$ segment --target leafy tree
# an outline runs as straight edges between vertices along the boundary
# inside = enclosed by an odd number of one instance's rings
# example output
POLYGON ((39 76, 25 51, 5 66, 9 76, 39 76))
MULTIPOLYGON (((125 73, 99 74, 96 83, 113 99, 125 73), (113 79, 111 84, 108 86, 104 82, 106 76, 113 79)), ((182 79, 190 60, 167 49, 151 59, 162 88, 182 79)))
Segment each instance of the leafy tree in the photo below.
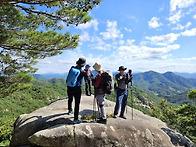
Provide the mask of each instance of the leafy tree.
POLYGON ((196 89, 192 89, 188 92, 188 96, 190 100, 196 100, 196 89))
POLYGON ((191 139, 195 144, 196 142, 196 118, 196 106, 192 106, 189 104, 184 104, 184 105, 177 108, 176 109, 170 106, 167 102, 167 100, 162 100, 162 101, 157 107, 153 105, 151 107, 151 116, 157 117, 158 118, 165 122, 171 127, 177 130, 184 135, 185 135, 191 139))
POLYGON ((29 73, 35 73, 37 69, 32 66, 37 63, 36 59, 43 59, 46 57, 57 55, 62 53, 62 50, 73 49, 77 47, 79 40, 79 35, 73 34, 73 36, 70 32, 66 32, 63 34, 57 32, 63 28, 61 24, 62 20, 67 26, 72 25, 77 25, 85 23, 92 18, 88 15, 88 11, 97 5, 102 1, 100 0, 11 0, 1 0, 0 3, 0 98, 13 92, 26 87, 24 84, 33 80, 32 76, 26 75, 29 73))

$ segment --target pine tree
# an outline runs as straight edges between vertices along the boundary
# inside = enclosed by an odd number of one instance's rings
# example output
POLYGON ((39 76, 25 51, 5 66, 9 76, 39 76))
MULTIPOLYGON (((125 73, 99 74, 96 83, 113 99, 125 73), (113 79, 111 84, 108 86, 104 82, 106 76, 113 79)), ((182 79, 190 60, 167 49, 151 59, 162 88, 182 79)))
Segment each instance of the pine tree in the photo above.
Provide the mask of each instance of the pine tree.
POLYGON ((63 50, 72 49, 76 48, 78 44, 79 40, 79 35, 73 34, 69 32, 65 32, 64 34, 58 32, 62 29, 61 22, 62 20, 67 26, 72 25, 77 25, 88 22, 92 18, 88 15, 88 11, 93 8, 101 2, 101 0, 1 0, 0 3, 0 71, 1 69, 0 78, 0 97, 3 97, 13 92, 23 88, 27 87, 26 83, 33 81, 34 78, 27 73, 34 73, 38 70, 32 66, 37 63, 37 59, 44 59, 45 57, 49 57, 61 54, 63 50))

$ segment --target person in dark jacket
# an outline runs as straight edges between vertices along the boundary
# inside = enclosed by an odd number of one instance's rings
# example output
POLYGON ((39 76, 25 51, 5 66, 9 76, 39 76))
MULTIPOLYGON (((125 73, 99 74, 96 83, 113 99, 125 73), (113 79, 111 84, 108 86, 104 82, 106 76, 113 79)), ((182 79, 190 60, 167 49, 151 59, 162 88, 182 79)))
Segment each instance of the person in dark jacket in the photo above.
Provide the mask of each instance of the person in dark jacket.
POLYGON ((85 70, 86 74, 84 78, 85 80, 85 91, 87 96, 91 96, 92 92, 91 90, 91 86, 93 78, 93 75, 90 69, 91 66, 88 64, 85 66, 85 70))
POLYGON ((121 104, 121 110, 119 118, 120 117, 126 119, 126 116, 124 114, 127 102, 128 94, 128 83, 132 81, 132 75, 130 75, 131 73, 128 75, 129 74, 125 74, 125 70, 128 69, 123 66, 120 66, 118 71, 120 72, 115 76, 116 82, 115 84, 117 85, 115 87, 117 95, 115 108, 114 111, 114 118, 118 118, 117 117, 119 110, 121 104))
MULTIPOLYGON (((83 121, 79 120, 78 121, 79 108, 81 97, 81 90, 82 92, 81 87, 82 79, 85 75, 85 73, 86 72, 82 71, 82 67, 84 67, 86 63, 86 59, 84 58, 78 58, 80 59, 76 62, 76 66, 71 67, 71 69, 70 69, 67 79, 67 86, 68 102, 68 113, 69 115, 74 113, 74 123, 77 124, 81 123, 83 121), (74 81, 76 81, 74 85, 68 85, 69 82, 68 82, 70 79, 74 79, 72 78, 77 78, 72 81, 76 80, 74 81), (73 97, 75 98, 75 107, 74 112, 72 108, 73 97), (77 77, 74 77, 73 73, 70 72, 72 70, 78 71, 77 72, 77 77)), ((72 82, 70 82, 70 83, 74 83, 72 82)))

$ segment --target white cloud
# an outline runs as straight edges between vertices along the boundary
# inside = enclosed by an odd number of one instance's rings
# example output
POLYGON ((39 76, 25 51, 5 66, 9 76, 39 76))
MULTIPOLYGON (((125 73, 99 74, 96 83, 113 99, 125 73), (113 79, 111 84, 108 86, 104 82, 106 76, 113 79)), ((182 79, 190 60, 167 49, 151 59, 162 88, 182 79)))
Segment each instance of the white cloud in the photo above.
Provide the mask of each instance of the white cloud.
POLYGON ((46 57, 48 58, 37 60, 39 61, 38 64, 35 65, 35 67, 39 68, 38 73, 42 74, 45 73, 63 73, 68 72, 68 71, 70 67, 75 65, 77 60, 81 57, 84 57, 83 53, 80 48, 76 48, 78 49, 64 51, 64 53, 63 54, 51 57, 46 57))
POLYGON ((157 28, 161 26, 162 25, 164 24, 158 22, 160 18, 154 17, 152 17, 150 21, 148 23, 149 27, 152 28, 157 28))
POLYGON ((137 20, 136 16, 131 15, 127 15, 126 18, 133 20, 136 22, 138 22, 138 18, 137 20))
POLYGON ((128 32, 130 32, 131 34, 132 30, 133 29, 128 29, 127 27, 123 28, 128 32))
POLYGON ((116 52, 113 53, 113 57, 116 58, 115 60, 119 58, 124 60, 135 59, 139 60, 152 59, 165 59, 171 56, 172 56, 170 52, 170 51, 179 49, 180 47, 180 45, 178 44, 171 44, 173 45, 168 44, 167 46, 157 47, 150 47, 147 45, 135 45, 134 42, 136 40, 128 40, 127 39, 126 44, 122 45, 117 48, 116 52))
POLYGON ((97 37, 93 37, 91 41, 92 43, 89 45, 87 46, 93 49, 107 51, 111 50, 112 46, 111 44, 107 44, 102 38, 95 36, 97 37))
POLYGON ((196 14, 192 17, 195 19, 196 19, 196 14))
POLYGON ((130 40, 129 38, 127 41, 128 46, 129 45, 131 45, 136 41, 134 39, 130 40))
POLYGON ((180 20, 182 16, 181 10, 178 11, 170 14, 169 21, 173 24, 174 24, 180 21, 180 20))
POLYGON ((106 40, 110 39, 115 40, 117 38, 123 38, 123 34, 121 34, 120 30, 117 29, 117 22, 115 21, 109 21, 108 19, 107 23, 107 27, 106 32, 101 32, 100 35, 102 35, 104 40, 106 40))
POLYGON ((190 22, 189 22, 184 26, 180 25, 182 24, 177 24, 177 26, 172 28, 172 30, 182 30, 187 28, 193 24, 190 22))
POLYGON ((95 31, 98 31, 98 24, 99 24, 97 20, 95 19, 93 20, 92 20, 84 24, 81 24, 76 27, 77 29, 81 29, 82 30, 87 29, 93 27, 95 31))
POLYGON ((120 40, 119 43, 121 45, 122 45, 126 42, 124 40, 120 40))
POLYGON ((196 28, 192 28, 191 30, 186 30, 180 34, 183 36, 196 36, 196 28))
POLYGON ((84 42, 89 41, 90 41, 90 37, 88 32, 84 31, 86 32, 83 32, 80 36, 80 41, 84 42))
POLYGON ((171 11, 175 11, 178 9, 176 8, 183 9, 181 8, 186 8, 194 4, 195 2, 196 4, 196 0, 170 0, 170 11, 173 12, 171 11))
POLYGON ((182 58, 183 61, 189 61, 196 60, 196 57, 192 57, 188 58, 182 58))
POLYGON ((174 24, 180 21, 181 17, 182 17, 186 14, 188 15, 190 12, 182 14, 182 9, 194 6, 194 5, 196 2, 196 0, 170 0, 170 14, 169 21, 173 24, 174 24))
POLYGON ((144 38, 150 41, 148 42, 153 45, 162 46, 166 46, 172 43, 176 40, 177 40, 180 35, 178 34, 171 33, 169 34, 158 36, 154 36, 150 37, 148 36, 144 38))
POLYGON ((101 46, 94 46, 94 49, 106 51, 110 51, 112 47, 112 45, 110 44, 105 44, 101 46))
POLYGON ((177 24, 177 26, 172 28, 172 30, 183 30, 185 27, 180 24, 177 24))
POLYGON ((185 28, 187 28, 193 24, 190 22, 188 22, 185 26, 185 28))
POLYGON ((159 12, 162 12, 163 11, 165 6, 164 5, 163 3, 159 9, 159 12))

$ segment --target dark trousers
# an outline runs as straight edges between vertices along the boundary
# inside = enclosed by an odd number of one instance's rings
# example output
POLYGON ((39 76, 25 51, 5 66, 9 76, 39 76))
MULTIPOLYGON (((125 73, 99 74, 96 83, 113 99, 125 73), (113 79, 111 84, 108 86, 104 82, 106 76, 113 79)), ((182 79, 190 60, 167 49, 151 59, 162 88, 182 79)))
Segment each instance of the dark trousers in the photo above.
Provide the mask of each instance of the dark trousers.
POLYGON ((86 95, 91 95, 92 94, 91 89, 91 80, 86 80, 85 83, 85 87, 86 95))
POLYGON ((81 97, 81 87, 69 87, 68 85, 67 89, 68 99, 68 110, 71 111, 72 111, 72 107, 73 97, 75 98, 75 103, 74 116, 74 120, 78 120, 79 108, 81 97))
POLYGON ((123 116, 124 114, 127 102, 128 92, 127 90, 123 90, 119 89, 118 91, 117 89, 117 96, 115 108, 114 113, 114 115, 117 115, 119 111, 120 106, 121 104, 121 111, 120 115, 123 116))

